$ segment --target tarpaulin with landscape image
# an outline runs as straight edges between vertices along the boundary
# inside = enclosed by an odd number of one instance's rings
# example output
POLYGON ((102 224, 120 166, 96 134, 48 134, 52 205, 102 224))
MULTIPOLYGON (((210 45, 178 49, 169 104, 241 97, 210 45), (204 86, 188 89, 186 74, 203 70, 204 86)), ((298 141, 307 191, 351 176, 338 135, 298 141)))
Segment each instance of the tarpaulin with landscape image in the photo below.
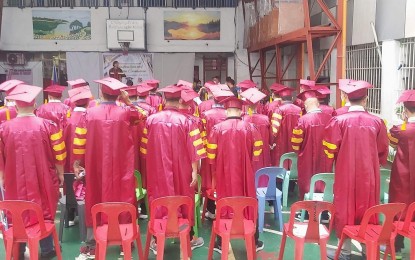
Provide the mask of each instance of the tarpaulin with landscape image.
POLYGON ((220 40, 220 23, 221 11, 164 11, 164 40, 220 40))
POLYGON ((91 40, 91 14, 89 10, 76 11, 74 10, 32 10, 33 32, 33 38, 43 40, 91 40))

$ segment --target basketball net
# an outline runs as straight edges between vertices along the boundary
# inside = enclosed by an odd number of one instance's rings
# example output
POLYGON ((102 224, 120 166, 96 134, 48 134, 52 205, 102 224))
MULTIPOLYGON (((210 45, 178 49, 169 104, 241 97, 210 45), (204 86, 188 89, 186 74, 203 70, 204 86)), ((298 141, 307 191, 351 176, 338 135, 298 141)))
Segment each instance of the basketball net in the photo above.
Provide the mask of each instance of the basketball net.
POLYGON ((128 55, 129 48, 130 44, 130 42, 119 42, 120 46, 122 50, 123 55, 128 55))

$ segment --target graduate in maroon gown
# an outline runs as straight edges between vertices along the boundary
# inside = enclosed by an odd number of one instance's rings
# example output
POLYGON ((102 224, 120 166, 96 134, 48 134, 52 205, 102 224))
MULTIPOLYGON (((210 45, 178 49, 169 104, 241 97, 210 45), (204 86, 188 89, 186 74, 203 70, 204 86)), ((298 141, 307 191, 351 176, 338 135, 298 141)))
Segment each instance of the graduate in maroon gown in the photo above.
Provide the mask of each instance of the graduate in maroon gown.
MULTIPOLYGON (((142 139, 140 151, 146 156, 147 162, 147 172, 152 174, 152 178, 148 178, 147 188, 150 204, 155 199, 166 196, 176 196, 174 195, 188 196, 194 200, 195 188, 197 181, 198 164, 200 159, 204 158, 206 154, 197 124, 187 116, 178 111, 181 95, 182 87, 172 85, 159 90, 164 93, 166 101, 166 106, 164 110, 150 116, 147 120, 146 127, 144 131, 145 136, 142 139)), ((191 244, 192 249, 202 246, 204 242, 202 238, 192 239, 191 244)), ((163 217, 165 213, 161 210, 151 214, 156 214, 157 219, 163 217)), ((189 213, 182 209, 181 214, 190 214, 190 218, 193 220, 193 211, 191 208, 189 213)), ((150 249, 154 252, 156 251, 156 242, 152 241, 150 249)), ((193 238, 193 229, 190 234, 193 238)))
POLYGON ((70 107, 69 107, 61 102, 62 93, 65 89, 65 86, 55 85, 51 85, 43 90, 48 94, 48 103, 40 106, 35 112, 37 116, 43 118, 48 119, 56 123, 60 129, 64 129, 66 125, 67 118, 70 113, 70 107))
POLYGON ((194 91, 193 87, 193 83, 187 81, 181 80, 179 80, 176 85, 183 88, 184 90, 185 91, 181 93, 187 93, 182 97, 188 98, 188 100, 183 103, 182 101, 181 103, 182 105, 180 109, 183 112, 187 114, 192 115, 198 119, 199 119, 199 113, 198 106, 197 102, 201 103, 201 101, 198 93, 194 91), (185 108, 188 111, 184 111, 185 108))
MULTIPOLYGON (((322 143, 325 129, 332 116, 322 112, 319 108, 318 93, 312 90, 301 92, 297 97, 303 101, 307 113, 300 118, 297 125, 293 130, 291 140, 292 148, 298 155, 298 175, 299 197, 300 200, 304 199, 304 194, 309 192, 310 183, 312 176, 318 173, 327 173, 332 172, 331 163, 327 158, 324 152, 322 143)), ((316 186, 316 192, 322 192, 325 186, 318 183, 316 186)))
MULTIPOLYGON (((211 163, 216 166, 216 194, 218 199, 235 196, 242 196, 256 198, 255 183, 255 176, 253 162, 259 160, 263 149, 263 143, 259 130, 252 124, 242 120, 241 113, 242 113, 243 101, 234 97, 230 97, 221 101, 225 106, 227 114, 227 118, 225 121, 215 125, 212 130, 208 138, 209 145, 207 149, 207 155, 211 163)), ((263 249, 264 243, 258 240, 259 234, 258 229, 255 236, 257 251, 263 249)), ((221 252, 221 241, 219 236, 215 246, 215 251, 221 252)), ((222 218, 229 217, 230 212, 220 212, 222 218)), ((250 218, 252 213, 248 210, 246 218, 250 218)))
POLYGON ((270 89, 272 93, 269 101, 265 106, 262 113, 268 116, 269 120, 271 120, 272 114, 273 111, 282 104, 282 101, 279 95, 278 96, 278 91, 284 88, 285 88, 285 86, 277 83, 275 83, 270 86, 270 89))
MULTIPOLYGON (((89 102, 92 96, 89 86, 85 86, 72 89, 68 91, 69 98, 69 102, 75 106, 72 111, 69 118, 67 119, 67 123, 63 133, 67 151, 68 151, 67 156, 65 167, 65 176, 66 206, 68 214, 68 225, 71 226, 75 225, 74 221, 77 204, 73 186, 75 176, 73 168, 74 160, 72 154, 73 140, 74 142, 76 128, 81 124, 85 122, 86 117, 86 113, 89 102)), ((82 143, 82 140, 77 140, 77 143, 82 143)))
MULTIPOLYGON (((251 80, 245 80, 243 81, 238 83, 237 86, 237 90, 238 98, 241 98, 241 93, 249 89, 258 87, 256 86, 258 85, 251 80)), ((244 104, 242 110, 243 114, 248 113, 248 109, 249 105, 248 104, 244 104)), ((259 111, 263 111, 264 109, 263 105, 259 103, 258 105, 257 103, 257 110, 259 111)))
MULTIPOLYGON (((290 140, 292 134, 292 130, 296 127, 299 119, 301 115, 301 109, 297 106, 293 104, 292 99, 292 93, 293 89, 286 87, 281 89, 277 92, 283 101, 281 106, 277 107, 272 113, 271 123, 271 127, 273 135, 273 149, 271 152, 271 163, 275 166, 279 166, 280 157, 285 153, 291 152, 295 151, 292 148, 290 140)), ((287 169, 290 167, 288 162, 283 166, 287 169)))
MULTIPOLYGON (((42 88, 28 85, 18 85, 6 98, 10 100, 14 100, 16 104, 18 115, 15 119, 3 123, 0 127, 0 185, 4 184, 6 200, 21 200, 34 202, 42 207, 44 220, 54 222, 59 195, 59 185, 63 183, 63 166, 65 162, 66 154, 65 144, 62 135, 62 131, 51 121, 36 117, 33 112, 35 108, 35 98, 42 90, 42 88)), ((45 238, 40 241, 42 259, 48 259, 56 256, 54 249, 52 235, 45 238)), ((31 226, 38 222, 34 213, 27 213, 25 220, 25 226, 31 226)), ((25 245, 21 243, 19 259, 23 258, 25 245)))
MULTIPOLYGON (((342 85, 341 90, 347 93, 351 105, 347 113, 339 116, 333 117, 329 123, 325 131, 325 136, 323 141, 324 151, 328 158, 335 161, 334 203, 336 206, 336 211, 334 217, 334 221, 336 235, 340 238, 344 225, 359 225, 366 210, 371 207, 379 204, 380 184, 380 166, 387 164, 388 146, 388 140, 386 127, 383 121, 379 118, 366 112, 365 107, 367 104, 367 89, 373 87, 370 83, 363 81, 357 81, 342 85)), ((341 259, 350 259, 351 249, 351 242, 349 238, 342 249, 341 259)), ((329 250, 328 255, 330 259, 333 259, 333 252, 329 250)), ((377 224, 377 219, 373 217, 372 221, 377 224)))
MULTIPOLYGON (((341 107, 336 109, 335 112, 336 115, 341 115, 347 113, 350 106, 350 104, 347 93, 341 91, 341 95, 342 105, 341 107)), ((347 84, 355 82, 355 80, 347 79, 339 79, 339 89, 343 88, 347 84)))
MULTIPOLYGON (((68 80, 67 82, 71 87, 73 89, 81 87, 84 87, 89 86, 88 82, 87 82, 83 79, 77 79, 75 80, 68 80)), ((69 96, 68 98, 64 100, 64 104, 68 106, 72 109, 76 106, 72 101, 71 103, 71 99, 69 96)))
MULTIPOLYGON (((0 108, 0 124, 1 124, 6 121, 8 121, 16 117, 17 116, 17 112, 15 108, 15 102, 11 100, 7 100, 5 97, 4 103, 5 101, 4 106, 0 108)), ((19 80, 9 80, 0 84, 0 91, 5 92, 6 96, 10 94, 10 93, 17 85, 24 84, 24 82, 19 80)))
POLYGON ((146 98, 146 102, 153 107, 158 111, 161 111, 164 107, 165 106, 164 101, 161 95, 157 91, 160 81, 155 79, 151 80, 147 80, 143 82, 146 85, 152 87, 152 89, 149 94, 146 98))
MULTIPOLYGON (((389 190, 389 203, 405 203, 408 205, 415 202, 415 160, 414 162, 415 154, 415 90, 407 90, 402 94, 397 103, 403 102, 404 106, 403 118, 404 122, 403 124, 391 127, 389 139, 392 146, 396 148, 396 154, 392 166, 389 190)), ((401 255, 401 251, 404 247, 404 237, 398 234, 395 240, 395 248, 397 255, 401 255)))
POLYGON ((157 112, 157 110, 152 106, 146 102, 146 98, 149 96, 150 92, 152 89, 152 87, 145 84, 141 84, 136 86, 137 90, 137 99, 133 101, 132 101, 134 105, 144 110, 149 114, 147 115, 151 115, 157 112))
POLYGON ((312 89, 316 91, 317 93, 317 97, 319 101, 320 105, 319 107, 323 113, 325 113, 331 116, 335 116, 336 114, 335 110, 332 106, 328 105, 330 97, 329 94, 331 93, 330 89, 326 86, 322 85, 318 85, 312 88, 312 89))
POLYGON ((217 85, 217 84, 212 81, 209 81, 204 84, 204 88, 207 92, 207 99, 205 96, 205 100, 201 102, 198 106, 198 110, 199 114, 200 115, 206 111, 210 110, 214 105, 215 103, 214 99, 213 101, 212 88, 210 87, 217 85))
POLYGON ((253 162, 253 169, 255 174, 257 170, 262 168, 271 166, 270 147, 272 134, 271 129, 270 122, 267 116, 259 113, 256 110, 257 106, 261 100, 263 100, 266 96, 265 94, 255 88, 251 88, 241 93, 241 97, 245 99, 247 103, 248 109, 248 114, 246 114, 242 117, 244 121, 251 123, 256 126, 259 131, 261 135, 261 139, 263 143, 261 156, 257 159, 259 160, 253 162))
MULTIPOLYGON (((96 204, 104 202, 124 202, 136 205, 135 183, 134 170, 134 146, 131 126, 135 124, 140 120, 145 120, 145 118, 129 100, 127 92, 121 89, 128 87, 123 83, 113 78, 106 78, 94 81, 101 84, 101 92, 103 100, 99 106, 88 109, 85 122, 80 122, 78 126, 75 130, 75 136, 72 143, 73 147, 72 151, 74 158, 74 173, 78 177, 83 165, 85 169, 86 195, 85 199, 87 235, 87 245, 81 248, 81 255, 91 255, 95 253, 94 248, 94 243, 92 239, 92 223, 91 208, 96 204), (117 106, 115 102, 120 95, 126 106, 117 106)), ((131 219, 123 214, 120 219, 120 223, 128 223, 131 219)), ((102 217, 100 221, 106 221, 102 217)))

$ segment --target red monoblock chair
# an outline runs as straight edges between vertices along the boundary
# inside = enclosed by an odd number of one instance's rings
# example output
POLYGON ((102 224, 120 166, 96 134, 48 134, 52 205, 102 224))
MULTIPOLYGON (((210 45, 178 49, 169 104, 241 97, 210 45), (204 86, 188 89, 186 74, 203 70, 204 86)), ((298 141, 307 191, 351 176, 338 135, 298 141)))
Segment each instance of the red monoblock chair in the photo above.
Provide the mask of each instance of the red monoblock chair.
POLYGON ((124 259, 130 260, 132 256, 131 245, 136 240, 138 251, 138 255, 139 259, 142 259, 142 249, 139 226, 136 222, 137 218, 136 214, 137 210, 132 204, 120 202, 109 202, 107 203, 100 203, 93 206, 91 210, 92 215, 94 236, 96 241, 96 259, 100 260, 102 259, 106 259, 106 251, 107 245, 122 245, 124 255, 124 259), (119 215, 122 213, 130 214, 132 223, 122 224, 119 223, 119 215), (98 227, 97 218, 100 215, 106 215, 107 219, 107 224, 99 225, 98 227))
POLYGON ((412 221, 414 216, 415 210, 415 202, 411 204, 410 204, 407 210, 405 218, 405 221, 401 221, 395 222, 395 225, 397 229, 397 233, 405 237, 409 238, 411 242, 410 255, 410 259, 415 259, 415 222, 412 221))
POLYGON ((326 246, 329 239, 333 223, 332 217, 330 219, 329 224, 329 228, 322 224, 320 224, 320 214, 324 211, 328 211, 333 216, 335 213, 335 208, 332 203, 321 201, 300 201, 291 205, 290 218, 288 223, 284 224, 283 236, 280 247, 279 260, 282 260, 284 255, 285 245, 287 236, 291 238, 295 241, 295 260, 299 260, 303 259, 304 247, 304 243, 316 243, 320 245, 321 259, 327 260, 327 252, 326 246), (300 222, 295 222, 295 214, 302 210, 306 210, 310 216, 308 223, 300 222))
POLYGON ((148 224, 147 234, 144 259, 148 259, 150 244, 152 235, 156 237, 157 241, 157 259, 162 260, 164 256, 165 239, 179 237, 180 239, 180 245, 182 253, 182 259, 188 259, 192 254, 190 246, 190 232, 192 224, 191 222, 191 218, 194 214, 194 202, 190 197, 184 196, 169 196, 155 199, 151 204, 150 216, 150 220, 148 224), (187 211, 187 216, 183 217, 179 215, 179 210, 184 208, 185 207, 187 211), (165 208, 166 216, 158 219, 158 210, 162 212, 165 208))
POLYGON ((406 205, 403 203, 388 203, 390 204, 385 204, 374 206, 366 210, 360 225, 346 225, 343 229, 340 242, 337 250, 335 260, 339 257, 343 243, 345 238, 350 238, 366 245, 366 255, 368 260, 380 259, 379 245, 386 245, 385 257, 383 258, 386 260, 390 251, 392 260, 396 260, 395 251, 395 246, 394 244, 396 235, 394 223, 394 218, 405 209, 406 205), (378 215, 379 214, 384 214, 384 220, 383 225, 369 224, 374 215, 378 215))
POLYGON ((213 221, 211 237, 209 248, 208 259, 211 260, 213 256, 213 252, 216 236, 219 235, 222 239, 222 250, 221 259, 224 260, 228 258, 229 244, 231 239, 244 239, 245 241, 247 253, 247 259, 250 260, 256 259, 256 248, 254 235, 256 231, 256 226, 258 215, 258 203, 256 199, 248 197, 226 197, 228 198, 223 198, 217 201, 216 213, 216 220, 213 221), (232 218, 222 218, 221 214, 223 210, 232 211, 229 215, 233 215, 232 218), (244 214, 248 208, 253 217, 252 219, 247 219, 244 214))
POLYGON ((202 217, 202 223, 204 223, 205 218, 205 214, 207 210, 207 201, 208 199, 212 200, 216 202, 217 201, 216 194, 216 190, 214 189, 207 189, 205 193, 203 205, 203 209, 201 219, 202 217))
POLYGON ((38 245, 39 247, 39 241, 51 235, 53 236, 54 244, 58 260, 62 260, 62 256, 55 225, 52 221, 52 223, 45 222, 42 209, 38 204, 27 201, 0 201, 0 210, 4 210, 10 213, 12 226, 3 231, 3 239, 5 240, 6 252, 6 259, 8 260, 12 259, 13 247, 15 248, 14 253, 16 259, 17 259, 18 249, 18 243, 27 243, 29 247, 31 260, 37 260, 39 252, 38 245), (35 214, 37 219, 38 223, 29 227, 25 227, 23 212, 30 212, 35 214))

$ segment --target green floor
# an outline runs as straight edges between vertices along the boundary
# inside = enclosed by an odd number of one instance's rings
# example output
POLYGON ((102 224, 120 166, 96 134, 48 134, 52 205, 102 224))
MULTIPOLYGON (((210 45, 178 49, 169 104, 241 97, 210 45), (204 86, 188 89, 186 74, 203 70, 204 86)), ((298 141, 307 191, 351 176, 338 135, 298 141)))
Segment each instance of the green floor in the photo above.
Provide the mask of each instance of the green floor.
MULTIPOLYGON (((260 240, 264 241, 265 245, 265 249, 257 254, 257 259, 264 260, 269 260, 278 259, 278 255, 280 248, 281 235, 275 232, 278 228, 271 213, 266 213, 265 220, 265 228, 273 232, 264 232, 260 234, 260 240)), ((63 259, 74 259, 79 253, 80 242, 79 241, 78 227, 75 226, 70 228, 64 229, 64 234, 62 246, 63 250, 63 259)), ((200 231, 200 236, 204 237, 205 245, 193 251, 193 255, 192 259, 197 260, 207 259, 211 227, 211 221, 205 221, 200 231)), ((243 241, 234 240, 231 244, 234 257, 231 254, 228 259, 234 259, 241 260, 246 258, 245 246, 243 241)), ((165 259, 171 260, 180 259, 179 250, 179 244, 170 240, 166 245, 165 254, 165 259)), ((319 246, 312 244, 306 244, 303 259, 310 260, 320 259, 319 246)), ((286 245, 284 259, 294 259, 294 244, 292 240, 288 239, 286 245)), ((119 247, 110 247, 107 253, 107 259, 119 259, 119 247)), ((141 231, 141 236, 143 247, 145 243, 145 238, 147 221, 141 219, 139 223, 141 231)), ((409 242, 406 240, 406 248, 403 253, 403 259, 409 259, 409 242)), ((288 209, 284 209, 283 217, 285 222, 287 221, 289 216, 288 209)), ((329 243, 336 246, 337 240, 333 233, 329 243)), ((0 260, 5 258, 3 246, 0 250, 0 260)), ((291 203, 297 194, 291 194, 289 198, 291 203)), ((220 259, 220 255, 214 252, 214 259, 220 259)), ((133 251, 134 259, 137 259, 137 250, 133 251)), ((150 251, 149 259, 155 259, 155 257, 150 251)), ((361 259, 357 254, 351 259, 361 259)), ((353 249, 356 253, 359 250, 355 248, 353 249)))

